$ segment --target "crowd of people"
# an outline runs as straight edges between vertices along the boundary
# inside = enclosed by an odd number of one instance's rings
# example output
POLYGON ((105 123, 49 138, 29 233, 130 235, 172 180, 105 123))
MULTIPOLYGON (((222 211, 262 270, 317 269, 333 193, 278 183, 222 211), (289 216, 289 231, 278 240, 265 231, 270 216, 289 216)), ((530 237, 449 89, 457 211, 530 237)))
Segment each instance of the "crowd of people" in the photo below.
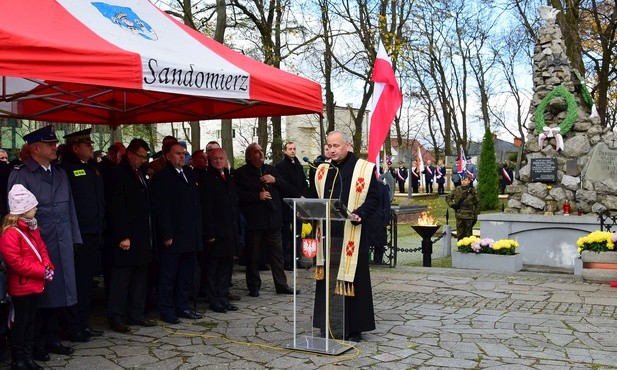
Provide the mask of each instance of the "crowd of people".
MULTIPOLYGON (((8 298, 0 306, 0 322, 7 322, 8 306, 14 309, 13 328, 0 328, 0 339, 9 338, 13 369, 42 369, 35 361, 48 361, 50 353, 69 355, 74 351, 65 341, 84 342, 105 334, 103 330, 92 327, 88 320, 92 307, 91 298, 98 273, 103 276, 109 329, 122 333, 130 332, 130 326, 155 326, 157 322, 147 317, 148 302, 155 300, 159 319, 170 324, 203 318, 189 304, 191 293, 205 296, 211 310, 218 313, 239 310, 232 302, 241 298, 230 290, 234 262, 246 264, 246 284, 249 296, 258 298, 262 285, 260 271, 270 269, 277 294, 300 294, 289 286, 285 271, 301 265, 299 249, 294 252, 293 216, 283 198, 324 197, 316 189, 324 186, 346 204, 353 200, 349 222, 334 227, 333 236, 342 242, 351 226, 358 237, 364 219, 369 220, 381 202, 375 177, 366 184, 366 191, 356 197, 350 183, 358 176, 354 169, 359 161, 352 152, 349 137, 339 131, 329 134, 323 160, 331 160, 329 166, 338 169, 340 179, 334 181, 331 170, 322 182, 309 181, 296 155, 295 142, 284 144, 284 159, 275 165, 266 164, 263 149, 255 142, 245 149, 245 166, 233 170, 224 151, 216 141, 188 156, 184 145, 173 137, 164 137, 159 158, 149 161, 152 149, 143 139, 135 138, 126 147, 120 142, 112 144, 107 151, 95 154, 89 129, 67 134, 62 145, 51 125, 25 135, 19 162, 9 165, 7 152, 0 150, 0 211, 4 216, 0 252, 6 265, 8 298)), ((353 258, 356 268, 347 274, 344 283, 355 287, 355 294, 346 294, 346 339, 360 340, 362 331, 374 330, 374 322, 368 260, 367 234, 363 234, 353 258), (356 303, 364 308, 355 312, 356 303)), ((405 181, 402 170, 396 181, 405 181)), ((325 326, 316 319, 316 327, 325 326)), ((368 174, 374 167, 364 167, 368 174)))

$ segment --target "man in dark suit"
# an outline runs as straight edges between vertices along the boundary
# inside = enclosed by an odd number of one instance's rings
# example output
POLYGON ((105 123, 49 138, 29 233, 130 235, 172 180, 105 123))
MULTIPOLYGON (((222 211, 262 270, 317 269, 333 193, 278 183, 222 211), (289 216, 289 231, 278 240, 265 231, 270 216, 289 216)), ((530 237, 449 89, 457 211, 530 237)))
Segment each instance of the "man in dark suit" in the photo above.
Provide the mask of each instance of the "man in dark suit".
POLYGON ((281 199, 279 193, 280 189, 289 193, 293 192, 291 186, 279 176, 275 168, 264 163, 264 154, 260 144, 254 143, 248 146, 245 152, 246 164, 238 169, 235 174, 241 210, 246 218, 246 231, 247 235, 246 250, 246 281, 250 296, 258 298, 261 285, 261 279, 259 275, 259 266, 262 248, 266 250, 268 261, 271 266, 276 292, 280 294, 294 294, 294 290, 288 286, 283 264, 281 228, 282 221, 281 214, 281 199))
MULTIPOLYGON (((288 142, 283 146, 284 157, 275 167, 281 177, 294 188, 295 192, 290 194, 282 194, 282 198, 296 198, 305 195, 308 186, 305 173, 303 168, 296 156, 296 146, 294 142, 288 142)), ((284 269, 292 272, 294 267, 293 258, 293 249, 294 243, 291 230, 292 230, 293 216, 290 207, 284 201, 281 203, 283 222, 281 230, 283 247, 284 269)), ((297 256, 301 255, 297 252, 297 256)))
POLYGON ((74 254, 75 262, 75 272, 78 302, 68 310, 68 318, 69 328, 67 335, 69 340, 77 342, 87 342, 91 336, 102 336, 104 331, 94 329, 89 326, 88 318, 91 308, 92 287, 94 280, 94 271, 100 271, 102 236, 104 224, 104 208, 103 177, 91 160, 93 159, 93 142, 90 136, 91 128, 65 135, 66 150, 63 156, 61 166, 66 172, 74 199, 79 227, 83 243, 75 248, 74 254))
POLYGON ((103 178, 104 188, 105 214, 105 229, 103 233, 103 246, 101 260, 101 265, 106 295, 109 293, 110 278, 111 258, 112 251, 117 247, 117 241, 113 232, 111 209, 113 193, 116 181, 116 171, 121 159, 126 154, 126 148, 122 142, 116 142, 109 147, 107 153, 98 164, 98 168, 103 178))
POLYGON ((167 323, 176 324, 180 322, 178 316, 190 319, 198 319, 203 316, 189 309, 188 302, 198 250, 202 250, 203 242, 202 213, 196 179, 188 166, 184 166, 185 162, 185 150, 177 141, 163 147, 163 153, 167 161, 165 167, 156 174, 152 183, 153 195, 158 232, 162 243, 160 254, 160 269, 158 299, 160 318, 167 323))
POLYGON ((205 249, 207 265, 206 292, 210 308, 214 311, 222 313, 239 309, 229 302, 229 289, 231 282, 233 267, 233 257, 239 255, 240 240, 238 196, 234 179, 227 167, 227 157, 225 152, 222 148, 211 149, 209 156, 209 168, 201 178, 199 188, 204 215, 205 249))
POLYGON ((408 169, 405 167, 403 162, 402 161, 399 163, 399 167, 396 171, 396 178, 399 188, 399 192, 404 194, 405 190, 405 183, 408 176, 408 169))
POLYGON ((432 161, 428 159, 424 170, 423 173, 425 177, 425 181, 426 191, 427 194, 431 194, 433 190, 432 186, 433 184, 436 170, 434 166, 432 165, 432 161))
POLYGON ((145 179, 140 170, 147 159, 149 147, 143 139, 132 139, 116 171, 116 180, 113 185, 110 210, 112 229, 110 233, 113 237, 115 242, 111 251, 111 265, 107 316, 112 330, 123 333, 129 331, 124 318, 128 318, 128 324, 143 326, 152 326, 157 324, 153 321, 145 319, 148 266, 152 260, 154 231, 153 209, 149 182, 145 179))

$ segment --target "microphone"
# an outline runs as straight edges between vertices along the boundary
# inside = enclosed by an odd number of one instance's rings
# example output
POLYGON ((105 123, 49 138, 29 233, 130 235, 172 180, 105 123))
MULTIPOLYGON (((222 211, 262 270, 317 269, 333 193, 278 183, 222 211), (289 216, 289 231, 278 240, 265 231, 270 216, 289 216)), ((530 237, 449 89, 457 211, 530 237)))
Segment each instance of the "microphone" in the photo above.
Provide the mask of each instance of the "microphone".
POLYGON ((313 162, 310 161, 308 157, 304 156, 303 159, 303 161, 307 163, 309 166, 313 167, 317 167, 317 165, 313 162))

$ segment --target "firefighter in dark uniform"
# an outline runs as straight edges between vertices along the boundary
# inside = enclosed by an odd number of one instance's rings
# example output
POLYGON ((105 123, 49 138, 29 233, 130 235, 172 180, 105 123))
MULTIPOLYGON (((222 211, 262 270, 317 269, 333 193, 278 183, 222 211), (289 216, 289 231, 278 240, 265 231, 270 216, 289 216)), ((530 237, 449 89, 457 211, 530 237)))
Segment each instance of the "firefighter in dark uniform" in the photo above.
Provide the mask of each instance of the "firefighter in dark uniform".
POLYGON ((461 176, 461 186, 457 187, 450 193, 446 197, 447 204, 455 210, 457 237, 458 241, 473 234, 473 227, 477 220, 477 216, 480 210, 479 196, 476 190, 472 185, 473 177, 470 173, 466 173, 461 176))
POLYGON ((69 340, 77 342, 87 342, 91 336, 101 336, 103 331, 94 329, 89 326, 87 318, 91 308, 91 303, 92 288, 95 271, 100 271, 101 259, 102 236, 104 220, 104 204, 103 177, 93 161, 93 142, 90 137, 91 129, 89 128, 63 136, 66 141, 66 150, 62 158, 61 166, 66 172, 73 196, 81 236, 83 243, 75 248, 74 253, 78 303, 69 309, 67 320, 69 326, 67 334, 69 340))

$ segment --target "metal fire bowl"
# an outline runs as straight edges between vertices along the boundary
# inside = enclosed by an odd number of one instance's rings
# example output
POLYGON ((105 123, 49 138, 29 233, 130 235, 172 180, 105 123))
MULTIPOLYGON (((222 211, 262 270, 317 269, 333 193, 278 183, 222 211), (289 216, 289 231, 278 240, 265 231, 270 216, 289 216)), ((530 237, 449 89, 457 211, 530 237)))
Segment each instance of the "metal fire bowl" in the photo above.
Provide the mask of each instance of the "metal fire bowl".
POLYGON ((411 225, 414 230, 424 239, 427 239, 432 237, 439 228, 441 226, 439 225, 424 226, 418 225, 411 225))

